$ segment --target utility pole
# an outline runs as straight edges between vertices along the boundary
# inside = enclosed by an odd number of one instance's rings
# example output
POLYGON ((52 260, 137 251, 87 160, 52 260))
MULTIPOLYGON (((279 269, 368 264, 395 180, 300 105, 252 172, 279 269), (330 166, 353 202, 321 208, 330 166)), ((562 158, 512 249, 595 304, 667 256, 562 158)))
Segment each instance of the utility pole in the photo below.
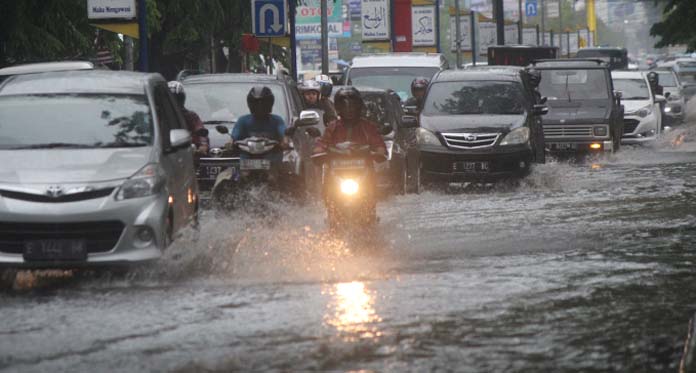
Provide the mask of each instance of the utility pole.
POLYGON ((470 9, 470 26, 471 42, 472 58, 472 62, 473 66, 476 66, 478 56, 477 37, 476 33, 477 27, 476 19, 477 20, 476 12, 470 9))
POLYGON ((563 0, 558 0, 559 18, 559 50, 562 56, 563 54, 563 37, 564 33, 563 28, 563 9, 562 11, 563 0))
POLYGON ((505 32, 504 17, 504 11, 503 0, 494 0, 494 15, 496 22, 497 45, 505 45, 505 35, 504 30, 505 32))
POLYGON ((518 0, 518 12, 519 16, 518 33, 518 44, 523 44, 523 11, 522 0, 518 0))
POLYGON ((297 81, 297 57, 296 34, 296 1, 291 0, 289 3, 289 12, 290 34, 290 42, 291 64, 291 75, 293 80, 297 81))
POLYGON ((139 43, 140 48, 139 49, 140 53, 139 58, 139 70, 142 72, 149 72, 149 60, 148 62, 149 54, 148 38, 147 25, 147 9, 146 0, 138 0, 138 9, 139 43))
POLYGON ((133 49, 134 45, 132 38, 128 36, 124 36, 125 55, 124 60, 124 69, 128 71, 133 71, 134 69, 133 49))
POLYGON ((546 28, 545 27, 545 0, 541 0, 541 45, 546 45, 545 32, 546 28))
POLYGON ((460 0, 455 0, 455 28, 456 36, 455 40, 456 46, 456 67, 458 70, 461 66, 461 36, 460 13, 460 0))
POLYGON ((328 9, 327 0, 320 0, 321 4, 321 40, 322 62, 322 74, 328 74, 329 70, 328 45, 328 9))

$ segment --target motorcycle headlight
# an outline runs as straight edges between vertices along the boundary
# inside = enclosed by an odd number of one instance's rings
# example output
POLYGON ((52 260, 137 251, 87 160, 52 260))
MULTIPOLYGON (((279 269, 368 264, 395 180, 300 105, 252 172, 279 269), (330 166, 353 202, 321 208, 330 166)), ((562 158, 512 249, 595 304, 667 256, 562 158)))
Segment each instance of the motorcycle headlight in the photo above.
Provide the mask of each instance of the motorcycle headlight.
POLYGON ((359 190, 359 186, 358 182, 352 179, 344 179, 340 181, 340 189, 343 194, 350 195, 355 195, 359 190))
POLYGON ((148 164, 141 169, 123 183, 116 194, 115 199, 119 201, 135 198, 145 197, 156 194, 164 184, 164 173, 158 164, 148 164))
POLYGON ((521 127, 513 130, 506 135, 501 142, 500 145, 512 145, 523 144, 529 141, 529 128, 525 127, 521 127))
POLYGON ((417 143, 420 145, 438 145, 438 146, 442 145, 440 141, 435 134, 423 128, 418 128, 417 133, 417 143))

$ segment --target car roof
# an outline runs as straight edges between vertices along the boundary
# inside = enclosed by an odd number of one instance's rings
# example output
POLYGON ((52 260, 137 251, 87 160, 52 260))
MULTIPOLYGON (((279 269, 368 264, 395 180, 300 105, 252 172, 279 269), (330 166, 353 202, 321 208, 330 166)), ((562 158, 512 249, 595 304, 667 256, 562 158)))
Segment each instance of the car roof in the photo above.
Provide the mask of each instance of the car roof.
POLYGON ((4 76, 39 73, 43 72, 60 71, 83 70, 89 70, 94 69, 94 63, 87 61, 59 61, 57 62, 50 62, 34 63, 11 66, 0 69, 0 76, 4 76))
POLYGON ((640 71, 612 71, 611 74, 613 79, 645 79, 645 77, 644 72, 640 71))
POLYGON ((539 69, 550 68, 555 69, 572 68, 595 69, 609 69, 608 65, 603 61, 599 59, 585 58, 579 58, 575 59, 551 59, 535 60, 530 64, 539 69))
POLYGON ((76 93, 102 93, 125 94, 144 94, 146 85, 150 83, 165 82, 164 78, 159 73, 145 73, 125 71, 95 70, 51 72, 23 75, 16 75, 4 81, 0 87, 0 96, 17 95, 76 93))
POLYGON ((370 54, 353 57, 351 68, 370 67, 392 67, 396 66, 405 67, 440 67, 446 63, 442 54, 436 53, 404 52, 400 53, 370 54))
POLYGON ((499 81, 520 81, 519 69, 514 69, 514 67, 506 68, 494 69, 488 67, 484 68, 475 68, 463 70, 445 70, 436 75, 431 82, 463 81, 478 81, 482 80, 499 81))
POLYGON ((222 73, 218 74, 209 74, 191 75, 184 78, 181 82, 185 84, 212 83, 283 83, 287 80, 276 75, 264 74, 242 73, 222 73))

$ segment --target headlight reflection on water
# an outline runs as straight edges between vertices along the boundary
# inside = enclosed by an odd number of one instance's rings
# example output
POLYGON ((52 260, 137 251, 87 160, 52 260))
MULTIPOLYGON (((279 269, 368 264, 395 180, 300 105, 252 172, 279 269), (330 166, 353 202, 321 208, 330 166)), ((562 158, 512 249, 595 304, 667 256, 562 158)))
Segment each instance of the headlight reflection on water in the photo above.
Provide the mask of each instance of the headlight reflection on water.
POLYGON ((327 292, 332 298, 327 308, 327 313, 325 316, 325 323, 333 327, 342 332, 355 333, 359 334, 360 338, 376 338, 381 336, 381 334, 375 325, 369 325, 381 321, 374 308, 374 294, 366 288, 364 283, 355 281, 347 283, 339 283, 331 287, 327 292))

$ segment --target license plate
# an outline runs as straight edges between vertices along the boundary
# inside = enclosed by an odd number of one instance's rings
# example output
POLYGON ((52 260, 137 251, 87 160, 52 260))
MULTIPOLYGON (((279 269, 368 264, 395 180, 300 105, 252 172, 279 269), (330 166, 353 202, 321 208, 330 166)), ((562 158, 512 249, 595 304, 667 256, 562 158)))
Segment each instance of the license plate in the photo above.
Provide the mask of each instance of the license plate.
POLYGON ((336 160, 332 160, 331 164, 331 168, 336 169, 344 169, 365 168, 365 159, 338 159, 336 160))
POLYGON ((455 162, 453 165, 453 172, 488 172, 490 168, 489 162, 481 161, 477 162, 455 162))
POLYGON ((83 261, 87 259, 87 252, 85 240, 55 239, 53 240, 33 240, 25 242, 23 257, 28 261, 53 261, 57 260, 74 261, 83 261))
MULTIPOLYGON (((224 170, 230 167, 222 165, 200 165, 197 171, 197 178, 200 180, 215 180, 220 173, 224 170)), ((232 167, 234 173, 235 169, 234 167, 232 167)))
POLYGON ((270 161, 265 159, 242 159, 240 163, 240 170, 269 170, 271 165, 270 161))
POLYGON ((550 143, 548 144, 551 150, 566 151, 572 150, 576 150, 578 146, 574 143, 550 143))

